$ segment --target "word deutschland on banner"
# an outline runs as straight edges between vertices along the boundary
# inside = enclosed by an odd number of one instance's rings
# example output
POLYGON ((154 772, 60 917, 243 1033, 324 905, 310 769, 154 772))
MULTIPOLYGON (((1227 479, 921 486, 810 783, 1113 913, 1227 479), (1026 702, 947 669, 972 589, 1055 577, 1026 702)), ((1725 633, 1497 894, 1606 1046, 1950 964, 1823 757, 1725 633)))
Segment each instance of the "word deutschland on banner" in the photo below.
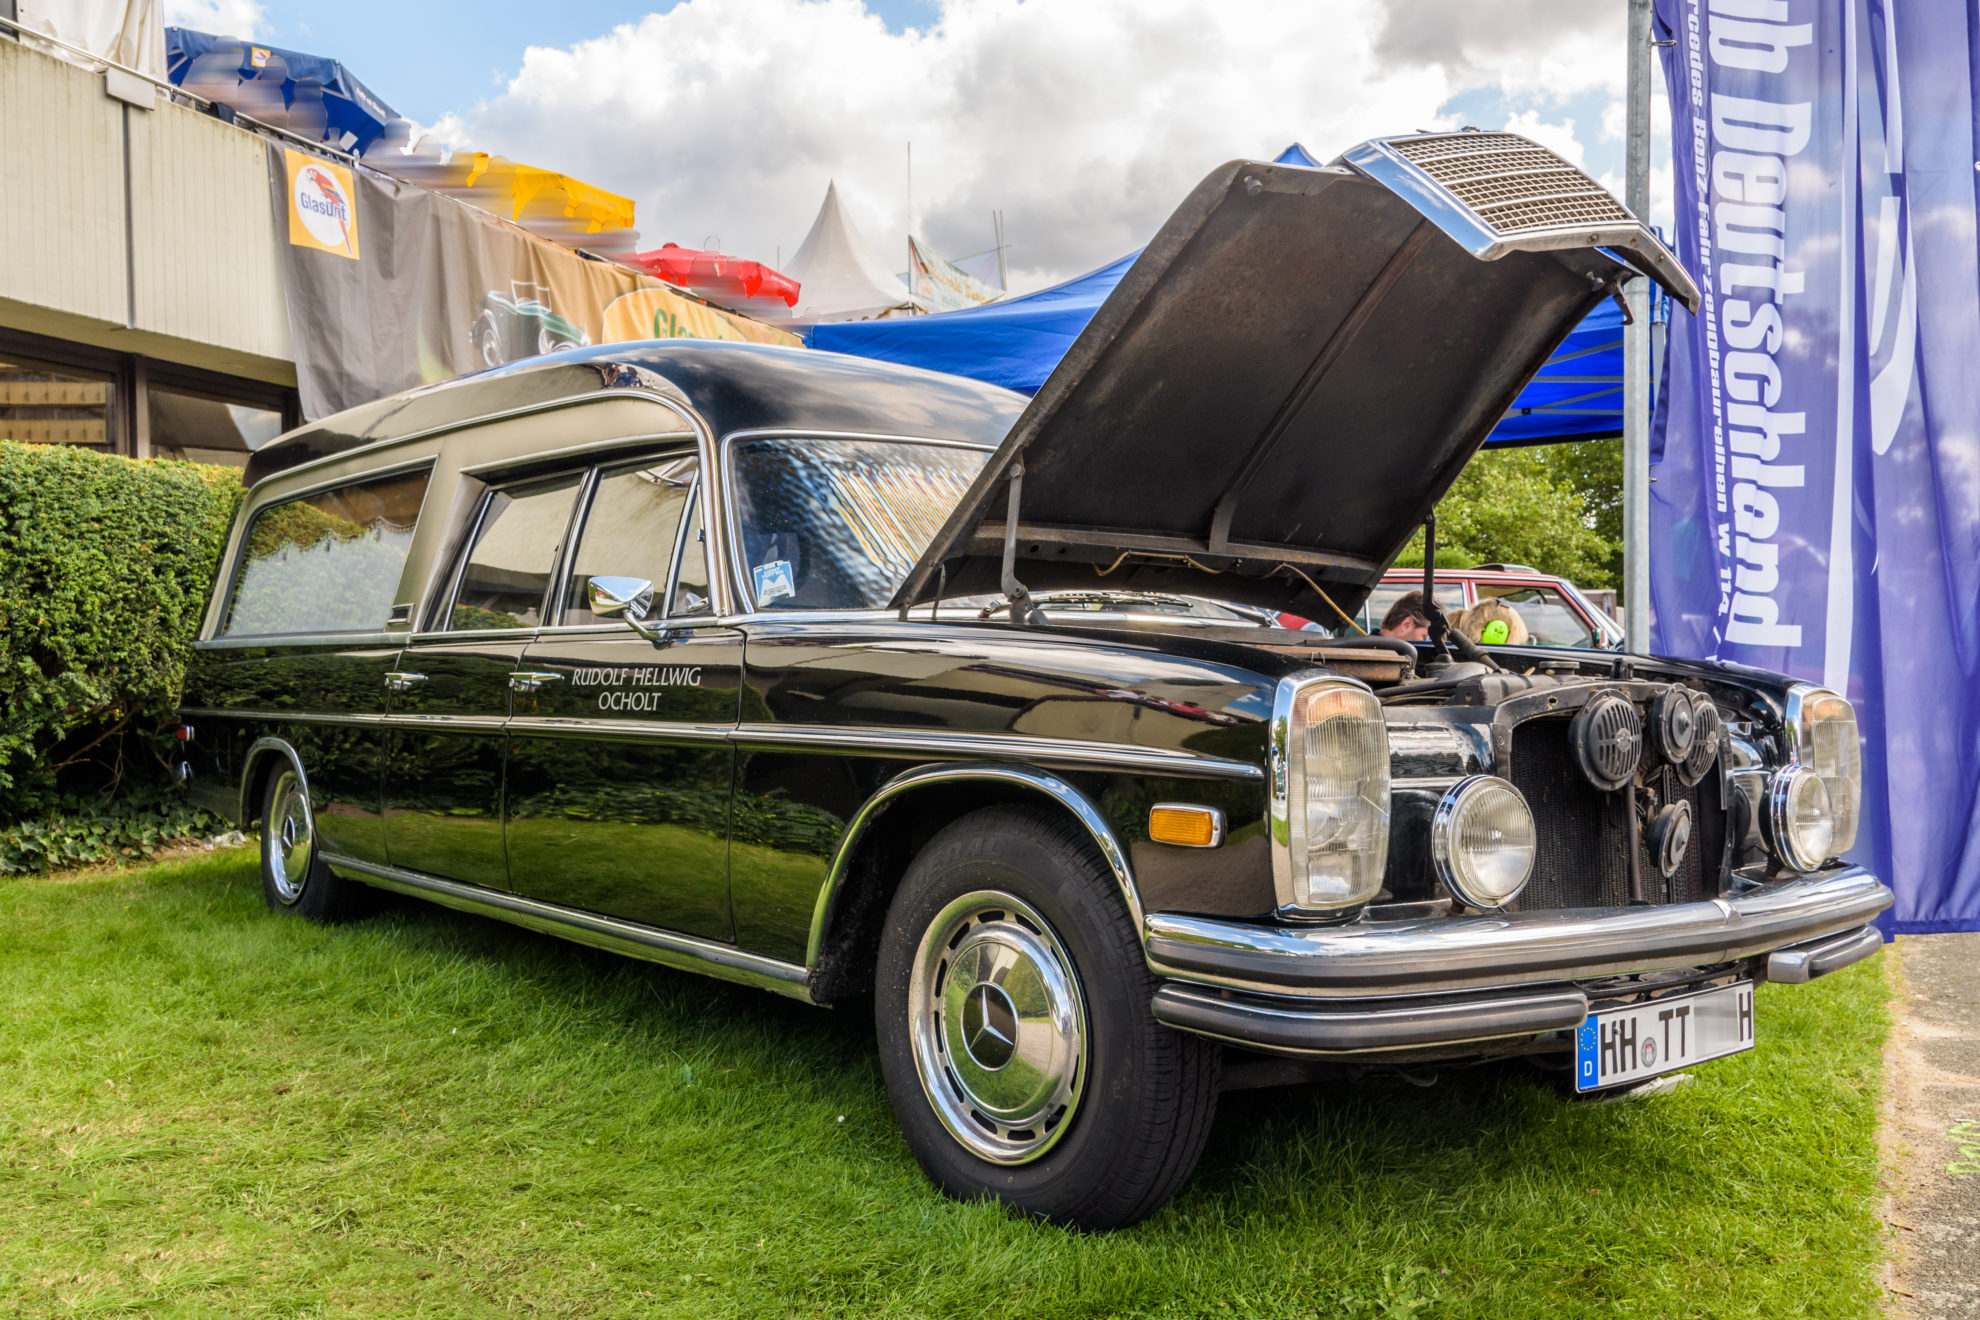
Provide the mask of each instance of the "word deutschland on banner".
MULTIPOLYGON (((1697 213, 1701 266, 1718 277, 1702 281, 1704 300, 1700 310, 1714 411, 1717 509, 1732 518, 1719 524, 1721 612, 1727 642, 1799 648, 1801 626, 1782 622, 1778 597, 1781 509, 1773 490, 1805 486, 1804 465, 1779 462, 1785 439, 1806 433, 1806 413, 1785 407, 1783 375, 1776 360, 1784 336, 1782 301, 1803 291, 1804 273, 1786 267, 1788 161, 1809 145, 1813 105, 1807 100, 1737 97, 1715 92, 1709 95, 1709 126, 1694 123, 1692 168, 1697 195, 1715 200, 1697 213)), ((1781 0, 1712 0, 1707 42, 1696 40, 1702 16, 1695 5, 1687 13, 1690 58, 1769 76, 1785 72, 1790 49, 1812 43, 1812 24, 1783 22, 1789 6, 1781 0)), ((1703 68, 1697 68, 1693 87, 1703 82, 1703 68)))

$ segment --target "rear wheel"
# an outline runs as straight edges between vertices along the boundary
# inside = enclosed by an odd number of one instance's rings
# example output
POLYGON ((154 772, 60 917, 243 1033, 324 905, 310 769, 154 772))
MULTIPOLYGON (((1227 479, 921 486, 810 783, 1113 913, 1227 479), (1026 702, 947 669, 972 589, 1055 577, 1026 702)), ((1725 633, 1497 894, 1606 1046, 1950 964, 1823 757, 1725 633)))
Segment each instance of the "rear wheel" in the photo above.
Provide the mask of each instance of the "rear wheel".
POLYGON ((1155 985, 1116 883, 1075 824, 1044 810, 1000 807, 973 813, 938 833, 909 868, 889 910, 878 961, 876 1023, 890 1099, 917 1160, 944 1192, 962 1199, 997 1198, 1026 1213, 1089 1230, 1123 1227, 1150 1215, 1170 1199, 1194 1167, 1210 1132, 1220 1055, 1215 1044, 1158 1025, 1149 1011, 1155 985))
POLYGON ((372 908, 373 890, 334 874, 318 853, 314 819, 303 780, 291 764, 283 766, 270 781, 263 802, 261 850, 261 867, 265 898, 273 911, 294 913, 316 921, 332 923, 350 920, 367 914, 372 908))

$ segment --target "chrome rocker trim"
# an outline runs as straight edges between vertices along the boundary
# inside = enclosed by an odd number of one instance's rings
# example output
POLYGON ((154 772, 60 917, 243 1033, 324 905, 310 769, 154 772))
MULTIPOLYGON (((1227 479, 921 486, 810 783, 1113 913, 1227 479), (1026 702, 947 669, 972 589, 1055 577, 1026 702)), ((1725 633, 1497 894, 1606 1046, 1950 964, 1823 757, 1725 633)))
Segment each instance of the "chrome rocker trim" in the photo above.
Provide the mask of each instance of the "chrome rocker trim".
POLYGON ((1155 913, 1145 920, 1147 960, 1152 971, 1178 980, 1269 994, 1317 998, 1426 994, 1580 979, 1735 961, 1862 927, 1894 901, 1890 890, 1864 868, 1849 867, 1774 884, 1731 898, 1656 907, 1497 914, 1303 928, 1259 925, 1171 913, 1155 913))
POLYGON ((772 991, 811 1003, 808 969, 709 940, 631 923, 594 913, 546 903, 513 894, 339 856, 325 855, 324 860, 339 874, 367 884, 435 902, 462 911, 493 918, 619 954, 772 991))

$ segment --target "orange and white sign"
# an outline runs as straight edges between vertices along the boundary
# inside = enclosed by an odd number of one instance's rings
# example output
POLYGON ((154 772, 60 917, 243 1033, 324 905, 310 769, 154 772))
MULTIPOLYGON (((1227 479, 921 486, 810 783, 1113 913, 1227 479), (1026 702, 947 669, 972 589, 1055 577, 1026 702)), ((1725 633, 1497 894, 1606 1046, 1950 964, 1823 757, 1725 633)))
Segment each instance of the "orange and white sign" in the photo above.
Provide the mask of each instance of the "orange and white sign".
POLYGON ((354 259, 359 258, 359 239, 353 180, 349 169, 295 149, 285 149, 289 200, 289 239, 292 245, 321 250, 354 259))

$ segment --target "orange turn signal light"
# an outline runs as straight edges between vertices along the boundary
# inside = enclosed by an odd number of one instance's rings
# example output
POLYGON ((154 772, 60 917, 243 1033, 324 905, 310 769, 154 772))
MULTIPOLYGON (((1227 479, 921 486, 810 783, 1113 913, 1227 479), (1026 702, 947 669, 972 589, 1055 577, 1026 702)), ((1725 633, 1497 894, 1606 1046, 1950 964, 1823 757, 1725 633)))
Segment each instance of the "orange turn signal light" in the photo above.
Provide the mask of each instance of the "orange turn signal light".
POLYGON ((1223 819, 1221 811, 1214 808, 1188 804, 1162 803, 1151 807, 1149 822, 1149 837, 1155 842, 1181 846, 1202 848, 1217 847, 1223 840, 1223 819))

